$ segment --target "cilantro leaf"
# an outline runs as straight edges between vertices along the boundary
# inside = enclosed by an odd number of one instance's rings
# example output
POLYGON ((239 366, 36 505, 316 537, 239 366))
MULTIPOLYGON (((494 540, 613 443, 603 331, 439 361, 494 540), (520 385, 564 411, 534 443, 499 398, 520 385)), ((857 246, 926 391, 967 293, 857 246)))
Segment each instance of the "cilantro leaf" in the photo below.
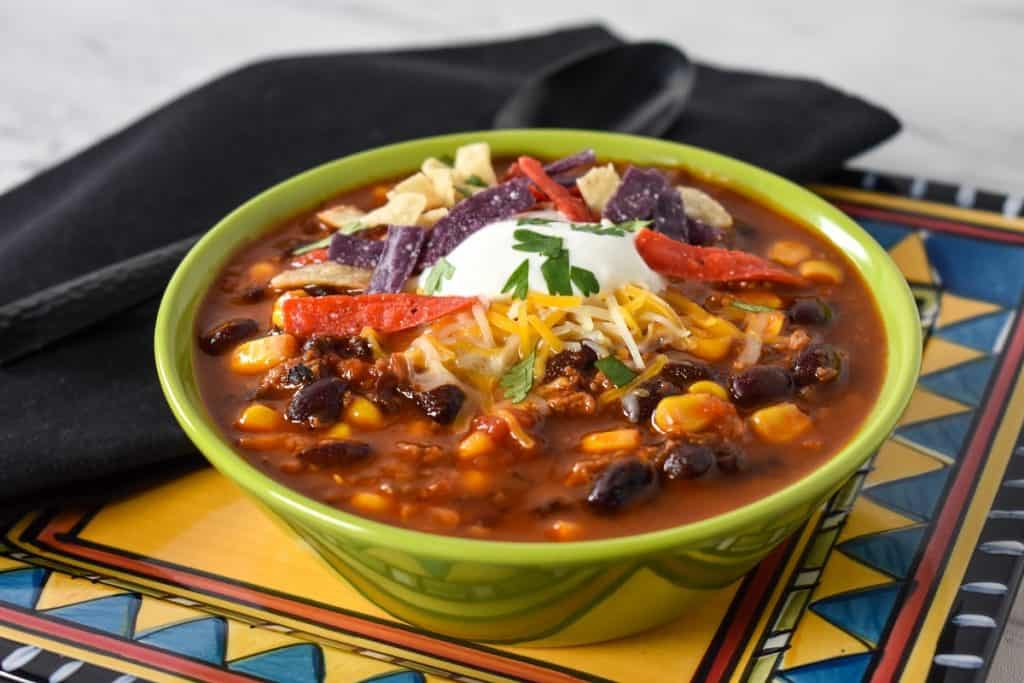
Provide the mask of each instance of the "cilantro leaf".
POLYGON ((467 185, 477 187, 484 188, 488 187, 487 183, 477 175, 473 174, 468 177, 465 181, 467 185))
POLYGON ((600 291, 600 285, 596 277, 592 271, 580 267, 572 266, 570 270, 570 278, 580 291, 583 296, 590 296, 600 291))
POLYGON ((598 225, 582 224, 574 224, 570 226, 572 230, 604 236, 613 236, 622 237, 626 234, 625 230, 615 227, 602 227, 598 225))
POLYGON ((539 217, 526 217, 517 219, 517 226, 530 225, 548 225, 554 222, 553 220, 539 217))
POLYGON ((454 185, 457 192, 467 199, 473 196, 474 192, 471 188, 459 185, 454 185))
POLYGON ((547 285, 550 294, 557 295, 572 295, 572 286, 570 276, 570 270, 569 255, 567 250, 561 249, 557 256, 549 257, 541 266, 541 272, 547 285))
POLYGON ((653 221, 648 220, 629 220, 614 225, 613 227, 629 232, 634 232, 639 229, 649 226, 653 221))
POLYGON ((509 368, 500 379, 499 383, 503 390, 504 396, 513 403, 519 403, 525 400, 531 389, 533 384, 534 367, 536 360, 536 349, 533 349, 524 359, 509 368))
POLYGON ((505 293, 512 291, 512 297, 525 300, 528 292, 529 278, 529 259, 524 259, 508 278, 501 291, 505 293))
POLYGON ((291 252, 291 256, 298 256, 321 248, 328 247, 332 239, 333 235, 330 235, 326 237, 311 243, 308 243, 295 248, 291 252))
POLYGON ((766 306, 744 302, 739 300, 734 300, 730 302, 730 306, 748 312, 773 312, 777 310, 773 308, 766 306))
POLYGON ((563 250, 561 238, 546 235, 525 229, 514 230, 513 237, 520 242, 513 245, 513 249, 526 252, 539 253, 550 259, 557 258, 563 250))
POLYGON ((628 384, 637 376, 635 372, 628 367, 617 358, 613 356, 608 356, 597 361, 595 365, 616 387, 622 387, 628 384))
POLYGON ((350 235, 370 228, 371 227, 358 221, 352 221, 342 226, 339 230, 340 233, 344 235, 350 235))
POLYGON ((428 294, 433 295, 440 291, 443 279, 450 280, 455 272, 455 267, 442 256, 428 274, 424 284, 424 291, 428 294))

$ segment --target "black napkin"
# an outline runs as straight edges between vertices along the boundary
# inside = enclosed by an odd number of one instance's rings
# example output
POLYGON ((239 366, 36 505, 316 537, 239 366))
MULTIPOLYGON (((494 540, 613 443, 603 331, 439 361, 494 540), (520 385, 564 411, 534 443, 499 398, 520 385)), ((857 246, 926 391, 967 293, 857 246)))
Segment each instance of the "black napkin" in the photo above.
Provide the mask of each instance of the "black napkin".
MULTIPOLYGON (((202 231, 250 196, 299 171, 334 158, 387 143, 439 133, 488 128, 495 110, 525 77, 573 53, 620 42, 602 27, 581 27, 513 41, 436 49, 339 54, 274 59, 252 64, 210 82, 0 197, 0 304, 102 266, 202 231)), ((32 502, 78 490, 85 481, 103 479, 105 488, 123 488, 166 460, 198 457, 167 409, 156 380, 150 340, 158 301, 151 301, 0 371, 0 500, 32 502)), ((691 102, 670 137, 719 151, 800 179, 813 179, 838 168, 845 160, 896 133, 900 124, 884 110, 814 81, 721 69, 701 64, 691 102)))

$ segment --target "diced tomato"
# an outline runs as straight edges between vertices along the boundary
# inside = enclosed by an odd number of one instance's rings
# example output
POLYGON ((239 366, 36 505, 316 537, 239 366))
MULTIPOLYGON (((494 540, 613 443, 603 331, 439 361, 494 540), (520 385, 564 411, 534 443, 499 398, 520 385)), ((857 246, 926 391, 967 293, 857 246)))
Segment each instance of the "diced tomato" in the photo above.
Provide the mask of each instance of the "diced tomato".
POLYGON ((307 337, 315 334, 334 335, 357 334, 367 326, 381 333, 391 333, 425 324, 454 312, 470 307, 477 299, 468 297, 440 297, 401 293, 385 293, 358 295, 331 295, 327 296, 290 298, 283 303, 284 328, 288 333, 303 337, 307 337))
POLYGON ((517 162, 519 170, 543 193, 554 203, 556 209, 572 221, 590 222, 595 219, 589 208, 581 198, 573 196, 568 189, 564 187, 548 175, 539 161, 531 157, 523 156, 518 158, 517 162))
POLYGON ((681 279, 716 282, 765 281, 797 286, 807 284, 802 278, 779 267, 760 257, 746 252, 716 247, 694 246, 677 241, 663 234, 647 229, 640 229, 635 242, 637 250, 649 267, 664 275, 681 279))
POLYGON ((290 262, 291 267, 299 267, 311 264, 325 262, 328 258, 328 248, 322 248, 316 249, 295 257, 290 262))

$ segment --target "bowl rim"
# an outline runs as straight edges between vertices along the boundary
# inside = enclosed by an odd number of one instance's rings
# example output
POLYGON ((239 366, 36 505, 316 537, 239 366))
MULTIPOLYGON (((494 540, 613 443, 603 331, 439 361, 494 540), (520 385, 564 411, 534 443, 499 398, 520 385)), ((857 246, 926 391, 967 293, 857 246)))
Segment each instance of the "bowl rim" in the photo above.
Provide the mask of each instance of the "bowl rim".
MULTIPOLYGON (((330 161, 293 176, 254 196, 215 224, 188 253, 174 273, 163 295, 155 324, 154 347, 158 377, 167 402, 185 433, 216 468, 264 503, 357 541, 443 560, 484 562, 509 566, 577 564, 643 556, 696 546, 770 525, 791 512, 816 501, 838 488, 887 439, 911 397, 921 361, 921 334, 917 308, 907 282, 885 250, 857 223, 814 193, 772 173, 724 155, 676 142, 615 133, 562 129, 521 129, 467 132, 421 138, 383 146, 330 161), (880 395, 858 431, 832 458, 794 482, 751 503, 706 519, 635 535, 571 542, 489 540, 440 535, 394 526, 345 512, 314 500, 263 474, 238 454, 213 423, 204 406, 190 400, 185 384, 196 380, 180 376, 176 360, 192 352, 192 335, 175 335, 184 314, 192 331, 198 306, 217 271, 236 248, 269 228, 273 221, 238 228, 252 219, 246 215, 323 174, 340 173, 345 167, 434 154, 476 140, 539 155, 552 145, 571 148, 596 147, 599 157, 630 160, 654 158, 725 185, 801 223, 845 252, 870 288, 886 331, 887 366, 880 395), (228 249, 222 249, 214 266, 197 276, 197 269, 223 234, 237 231, 228 249), (601 148, 609 146, 643 151, 632 155, 602 154, 601 148)), ((348 187, 354 188, 372 181, 362 177, 348 187)), ((332 194, 343 192, 344 182, 332 194)))

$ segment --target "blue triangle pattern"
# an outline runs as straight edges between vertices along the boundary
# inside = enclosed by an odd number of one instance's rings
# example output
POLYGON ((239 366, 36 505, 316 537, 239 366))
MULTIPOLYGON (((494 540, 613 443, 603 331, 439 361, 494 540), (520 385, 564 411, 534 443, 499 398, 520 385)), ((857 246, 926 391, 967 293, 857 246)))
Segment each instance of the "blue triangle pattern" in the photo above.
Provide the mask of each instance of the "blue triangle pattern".
POLYGON ((859 219, 858 221, 863 228, 869 232, 869 234, 887 250, 904 239, 912 231, 903 226, 885 221, 870 219, 859 219))
POLYGON ((879 484, 863 490, 863 495, 871 500, 903 514, 922 521, 930 520, 950 473, 948 468, 942 468, 924 474, 879 484))
POLYGON ((790 683, 855 683, 862 681, 873 656, 873 653, 862 653, 818 661, 788 670, 780 671, 778 675, 784 680, 790 683))
POLYGON ((841 543, 838 547, 842 552, 864 564, 898 578, 905 578, 915 558, 926 529, 923 525, 909 527, 858 537, 841 543))
POLYGON ((323 652, 318 646, 308 643, 304 643, 259 653, 229 663, 227 668, 273 681, 288 681, 292 683, 320 683, 324 680, 325 672, 323 652))
POLYGON ((1003 333, 1012 314, 1010 310, 990 314, 966 320, 937 329, 934 333, 942 339, 988 353, 994 352, 997 341, 1003 333))
POLYGON ((839 594, 824 599, 810 605, 812 611, 843 630, 875 646, 878 642, 894 606, 901 587, 894 583, 878 587, 839 594))
POLYGON ((965 412, 901 426, 895 430, 895 435, 910 443, 941 454, 950 458, 956 458, 960 452, 969 430, 973 419, 973 411, 965 412))
POLYGON ((0 602, 8 603, 25 608, 34 608, 47 578, 49 574, 48 570, 36 567, 30 567, 6 571, 0 574, 0 602))
POLYGON ((135 620, 141 601, 139 595, 132 593, 123 593, 72 604, 44 611, 46 614, 68 620, 78 624, 126 638, 131 636, 134 629, 135 620))
POLYGON ((1012 248, 998 242, 984 241, 935 232, 930 233, 925 241, 925 247, 930 262, 941 275, 945 290, 970 298, 994 302, 1008 308, 1015 306, 1024 287, 1024 249, 1012 248))
POLYGON ((987 385, 995 365, 995 358, 985 357, 957 365, 922 376, 919 380, 920 385, 934 392, 972 406, 978 406, 981 402, 987 385))
POLYGON ((363 679, 360 683, 426 683, 426 677, 421 672, 410 670, 402 670, 381 674, 367 679, 363 679))
POLYGON ((223 664, 226 642, 226 621, 219 617, 208 617, 151 629, 136 637, 138 641, 186 656, 216 664, 223 664))

